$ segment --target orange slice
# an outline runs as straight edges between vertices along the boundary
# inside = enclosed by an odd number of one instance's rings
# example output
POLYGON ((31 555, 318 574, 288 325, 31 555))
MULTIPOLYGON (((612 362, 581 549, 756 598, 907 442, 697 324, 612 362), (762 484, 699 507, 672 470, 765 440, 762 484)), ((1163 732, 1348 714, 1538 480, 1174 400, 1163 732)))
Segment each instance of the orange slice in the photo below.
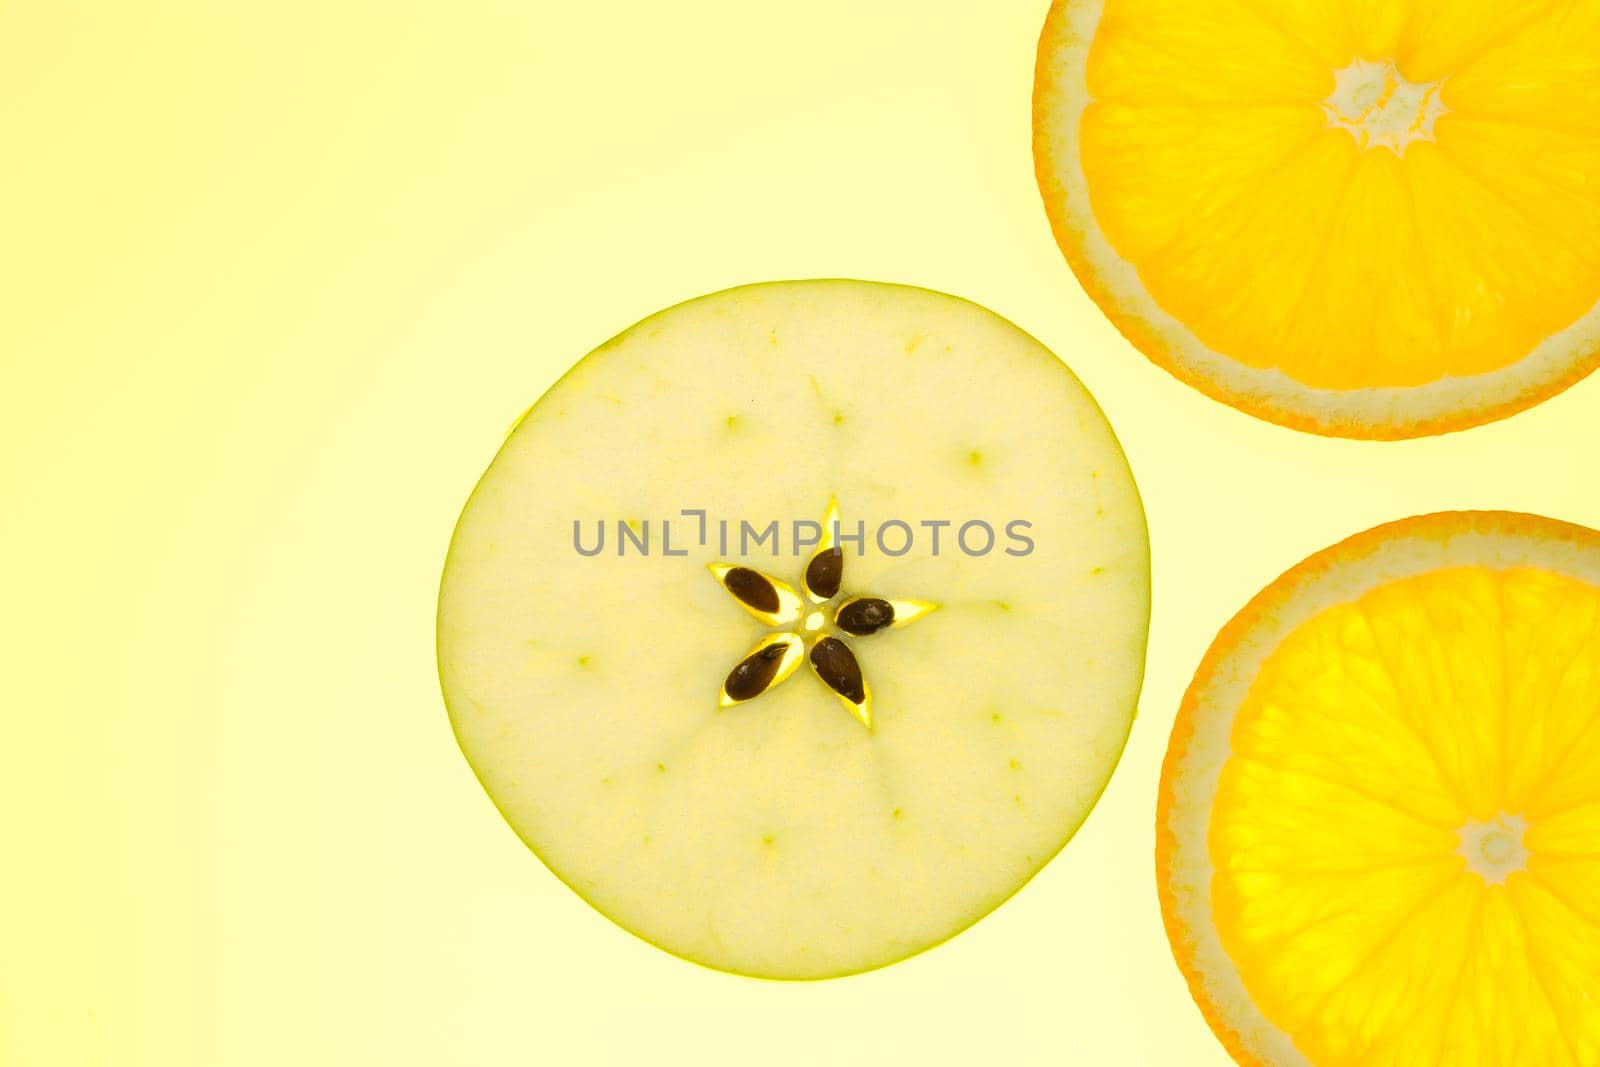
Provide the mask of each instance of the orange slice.
POLYGON ((1445 513, 1384 525, 1315 555, 1273 582, 1224 628, 1207 654, 1181 706, 1164 767, 1158 813, 1158 869, 1164 918, 1175 955, 1206 1018, 1239 1063, 1246 1065, 1580 1067, 1600 1058, 1600 604, 1600 533, 1543 518, 1505 513, 1445 513))
POLYGON ((1088 293, 1136 346, 1182 381, 1251 414, 1303 430, 1360 438, 1401 438, 1460 429, 1515 413, 1571 385, 1600 362, 1600 43, 1600 1, 1489 3, 1482 0, 1319 0, 1055 0, 1040 42, 1033 107, 1037 176, 1058 242, 1088 293))

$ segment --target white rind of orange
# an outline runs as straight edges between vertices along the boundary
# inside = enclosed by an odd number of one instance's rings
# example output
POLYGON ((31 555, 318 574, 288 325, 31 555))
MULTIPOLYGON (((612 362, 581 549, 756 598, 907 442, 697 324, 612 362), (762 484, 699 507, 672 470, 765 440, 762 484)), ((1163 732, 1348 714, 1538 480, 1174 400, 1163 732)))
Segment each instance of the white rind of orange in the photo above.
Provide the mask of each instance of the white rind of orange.
POLYGON ((1600 365, 1600 302, 1573 324, 1549 336, 1524 357, 1496 371, 1471 376, 1447 376, 1425 386, 1332 390, 1307 386, 1277 368, 1254 368, 1208 347, 1185 324, 1162 309, 1146 289, 1135 266, 1113 249, 1094 213, 1079 151, 1078 133, 1084 110, 1092 103, 1087 80, 1088 59, 1106 0, 1054 0, 1039 42, 1033 100, 1033 146, 1037 181, 1057 242, 1082 286, 1120 332, 1152 361, 1201 393, 1265 420, 1321 435, 1368 439, 1403 439, 1455 431, 1513 415, 1565 390, 1600 365))
POLYGON ((1289 1037, 1257 1009, 1212 920, 1212 864, 1207 841, 1213 802, 1230 748, 1235 717, 1265 661, 1290 633, 1326 609, 1354 600, 1375 587, 1445 567, 1475 564, 1493 569, 1533 566, 1600 587, 1600 531, 1539 516, 1505 511, 1431 513, 1378 526, 1310 556, 1261 591, 1221 630, 1204 657, 1181 703, 1163 766, 1157 814, 1157 878, 1163 918, 1172 951, 1207 1022, 1238 1063, 1250 1067, 1314 1067, 1289 1037))

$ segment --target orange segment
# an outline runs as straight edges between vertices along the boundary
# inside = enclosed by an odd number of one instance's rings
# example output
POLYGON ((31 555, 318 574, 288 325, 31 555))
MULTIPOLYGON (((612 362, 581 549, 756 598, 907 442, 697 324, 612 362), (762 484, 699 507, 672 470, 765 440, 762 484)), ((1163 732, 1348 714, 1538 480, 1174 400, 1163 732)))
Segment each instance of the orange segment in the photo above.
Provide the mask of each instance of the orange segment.
POLYGON ((1415 80, 1433 80, 1446 78, 1466 68, 1486 52, 1516 35, 1530 25, 1548 22, 1552 9, 1566 0, 1523 0, 1517 3, 1506 3, 1501 0, 1413 0, 1394 6, 1409 9, 1409 18, 1396 44, 1402 67, 1407 76, 1415 80))
POLYGON ((1133 106, 1117 103, 1095 103, 1085 112, 1082 124, 1082 149, 1086 166, 1109 175, 1107 185, 1093 192, 1101 206, 1097 212, 1112 242, 1143 262, 1168 248, 1198 217, 1240 205, 1257 205, 1264 176, 1289 164, 1325 131, 1322 119, 1310 108, 1290 106, 1251 108, 1247 113, 1222 116, 1207 108, 1188 104, 1133 106), (1177 189, 1159 177, 1173 172, 1187 176, 1177 189))
POLYGON ((1247 105, 1315 102, 1331 90, 1331 74, 1297 41, 1277 28, 1246 0, 1107 0, 1088 67, 1088 86, 1092 97, 1121 103, 1247 105), (1214 46, 1219 38, 1229 41, 1238 51, 1217 50, 1214 46), (1239 56, 1250 56, 1250 62, 1239 62, 1239 56))
POLYGON ((1445 82, 1445 102, 1453 109, 1469 116, 1492 117, 1535 129, 1553 127, 1586 135, 1592 141, 1600 115, 1600 57, 1593 46, 1600 37, 1600 7, 1587 0, 1493 5, 1499 11, 1493 16, 1513 32, 1498 32, 1471 53, 1445 82))

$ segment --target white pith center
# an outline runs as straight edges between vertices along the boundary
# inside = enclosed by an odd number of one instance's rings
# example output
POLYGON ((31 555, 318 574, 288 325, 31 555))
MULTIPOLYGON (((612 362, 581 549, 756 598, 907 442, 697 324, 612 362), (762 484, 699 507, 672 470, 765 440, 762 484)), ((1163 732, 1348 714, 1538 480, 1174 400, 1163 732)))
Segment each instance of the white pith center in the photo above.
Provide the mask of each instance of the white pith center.
POLYGON ((1468 868, 1492 885, 1504 884, 1511 874, 1526 869, 1528 853, 1524 843, 1526 820, 1520 816, 1500 814, 1488 822, 1468 821, 1459 831, 1461 843, 1458 853, 1466 860, 1468 868))
POLYGON ((803 632, 810 634, 820 631, 823 627, 826 619, 821 611, 813 611, 805 617, 802 624, 803 632))
POLYGON ((1435 122, 1448 111, 1441 98, 1442 81, 1416 83, 1404 78, 1392 60, 1369 61, 1359 59, 1335 73, 1336 88, 1322 104, 1329 126, 1344 129, 1352 135, 1360 148, 1387 148, 1402 156, 1410 144, 1418 140, 1432 141, 1435 122))

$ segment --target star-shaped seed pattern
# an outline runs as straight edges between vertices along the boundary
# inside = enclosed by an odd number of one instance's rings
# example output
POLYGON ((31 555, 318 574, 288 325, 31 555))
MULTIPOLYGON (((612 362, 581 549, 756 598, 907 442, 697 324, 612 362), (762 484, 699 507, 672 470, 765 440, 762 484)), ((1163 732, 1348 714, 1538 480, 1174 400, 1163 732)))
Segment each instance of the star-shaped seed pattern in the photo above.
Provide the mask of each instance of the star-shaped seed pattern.
POLYGON ((866 728, 872 726, 871 691, 849 642, 832 631, 860 639, 885 630, 906 626, 937 608, 932 602, 849 595, 842 592, 843 552, 838 542, 838 507, 831 501, 823 523, 822 539, 802 575, 803 597, 785 582, 750 567, 715 562, 709 568, 722 586, 748 611, 772 629, 732 670, 722 686, 720 701, 723 708, 752 700, 785 681, 806 657, 816 675, 866 728))

